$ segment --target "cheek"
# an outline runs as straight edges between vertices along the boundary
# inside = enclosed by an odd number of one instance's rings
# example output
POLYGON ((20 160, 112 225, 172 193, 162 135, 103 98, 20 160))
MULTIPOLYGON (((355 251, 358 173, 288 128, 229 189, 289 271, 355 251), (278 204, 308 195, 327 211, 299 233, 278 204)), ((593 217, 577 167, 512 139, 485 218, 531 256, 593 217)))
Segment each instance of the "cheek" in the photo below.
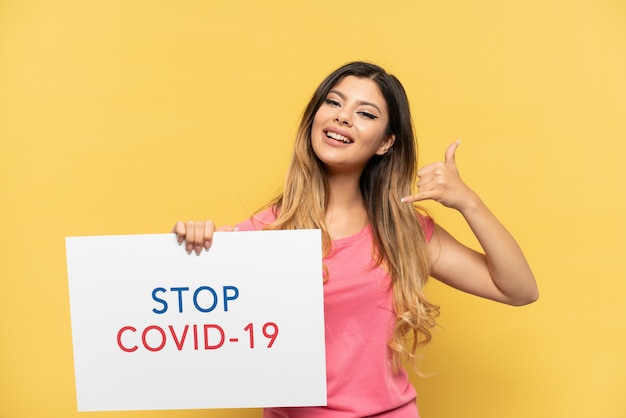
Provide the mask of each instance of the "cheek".
POLYGON ((319 126, 323 121, 327 119, 328 115, 323 106, 316 111, 316 112, 313 118, 313 126, 319 126))
POLYGON ((360 137, 362 140, 366 140, 369 145, 373 147, 377 147, 381 145, 384 141, 386 129, 382 129, 378 126, 373 126, 366 124, 356 127, 360 137))
POLYGON ((313 131, 319 127, 320 123, 319 119, 317 114, 316 114, 312 122, 311 128, 312 130, 313 131))
POLYGON ((320 135, 320 133, 323 129, 324 128, 324 124, 327 119, 323 111, 318 110, 313 119, 311 127, 311 138, 314 138, 320 135))

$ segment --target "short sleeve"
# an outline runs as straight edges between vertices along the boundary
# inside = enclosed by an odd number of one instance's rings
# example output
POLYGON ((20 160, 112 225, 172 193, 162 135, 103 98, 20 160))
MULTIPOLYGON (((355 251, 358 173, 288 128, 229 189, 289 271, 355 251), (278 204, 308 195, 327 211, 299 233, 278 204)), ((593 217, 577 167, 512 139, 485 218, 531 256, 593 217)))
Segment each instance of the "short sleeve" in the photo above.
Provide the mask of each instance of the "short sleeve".
POLYGON ((427 242, 430 242, 434 229, 434 223, 433 219, 429 216, 418 214, 418 218, 420 225, 422 228, 427 242))
POLYGON ((266 225, 270 224, 276 220, 276 217, 274 213, 272 208, 268 208, 258 213, 254 214, 248 219, 244 221, 237 224, 236 227, 239 231, 258 231, 263 229, 266 225))

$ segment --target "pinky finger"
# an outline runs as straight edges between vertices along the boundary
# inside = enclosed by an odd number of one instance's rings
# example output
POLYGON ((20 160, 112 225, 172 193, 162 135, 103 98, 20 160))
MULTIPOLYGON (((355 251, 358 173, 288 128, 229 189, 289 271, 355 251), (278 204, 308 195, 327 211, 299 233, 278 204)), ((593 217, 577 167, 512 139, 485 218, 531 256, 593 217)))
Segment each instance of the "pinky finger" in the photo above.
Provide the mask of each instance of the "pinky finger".
POLYGON ((418 200, 417 197, 417 195, 409 195, 411 196, 406 196, 402 198, 401 197, 401 202, 404 203, 412 203, 418 200))
POLYGON ((203 236, 202 245, 205 250, 208 250, 212 244, 213 234, 215 230, 215 224, 211 221, 205 221, 204 224, 204 232, 203 236))
POLYGON ((426 200, 430 200, 434 198, 434 196, 432 192, 419 192, 415 195, 413 195, 402 198, 401 201, 403 203, 412 203, 426 200))

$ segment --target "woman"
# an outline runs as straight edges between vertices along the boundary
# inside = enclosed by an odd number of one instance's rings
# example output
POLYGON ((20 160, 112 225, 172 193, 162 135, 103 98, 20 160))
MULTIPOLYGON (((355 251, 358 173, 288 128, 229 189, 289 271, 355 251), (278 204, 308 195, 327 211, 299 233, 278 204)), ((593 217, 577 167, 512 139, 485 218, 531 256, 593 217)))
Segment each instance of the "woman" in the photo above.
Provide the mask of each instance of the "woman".
MULTIPOLYGON (((416 150, 408 101, 404 89, 398 80, 378 66, 361 62, 353 62, 343 66, 328 76, 316 90, 302 117, 283 193, 258 213, 234 229, 242 230, 319 228, 322 232, 325 275, 324 284, 328 407, 272 408, 264 410, 264 417, 347 417, 382 416, 392 418, 417 417, 416 394, 402 365, 402 360, 414 361, 416 348, 429 342, 438 308, 426 299, 422 289, 429 275, 465 292, 512 305, 532 303, 539 296, 535 280, 524 256, 514 239, 470 188, 460 178, 454 160, 458 141, 447 148, 444 161, 428 165, 416 172, 416 150), (431 199, 459 211, 465 218, 484 250, 484 254, 464 246, 430 218, 419 213, 413 203, 431 199), (411 194, 417 176, 418 193, 411 194)), ((189 252, 199 252, 210 247, 215 226, 208 222, 178 222, 173 230, 189 252)), ((230 226, 217 230, 234 230, 230 226)))

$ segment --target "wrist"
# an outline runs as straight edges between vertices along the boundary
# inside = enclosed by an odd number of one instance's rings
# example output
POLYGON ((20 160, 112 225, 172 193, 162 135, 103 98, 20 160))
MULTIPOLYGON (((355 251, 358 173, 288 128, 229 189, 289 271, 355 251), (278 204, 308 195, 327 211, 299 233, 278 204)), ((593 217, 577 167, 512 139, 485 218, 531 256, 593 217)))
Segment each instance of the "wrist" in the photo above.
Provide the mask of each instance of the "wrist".
POLYGON ((474 192, 470 191, 466 199, 463 200, 462 204, 457 210, 465 217, 471 216, 476 213, 481 211, 486 207, 478 195, 474 192))

